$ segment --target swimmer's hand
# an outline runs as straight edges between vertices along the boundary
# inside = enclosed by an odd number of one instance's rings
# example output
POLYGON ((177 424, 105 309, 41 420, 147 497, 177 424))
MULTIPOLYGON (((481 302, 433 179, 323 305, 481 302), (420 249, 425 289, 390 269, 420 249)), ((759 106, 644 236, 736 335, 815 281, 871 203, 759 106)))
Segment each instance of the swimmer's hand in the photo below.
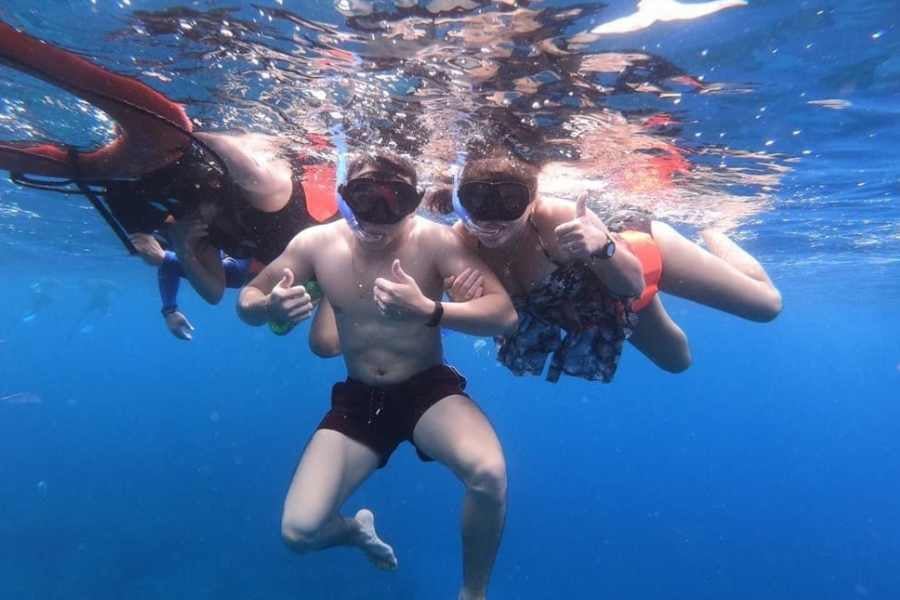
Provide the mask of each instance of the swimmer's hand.
POLYGON ((128 236, 139 256, 149 265, 156 267, 160 266, 164 260, 165 252, 155 237, 145 233, 133 233, 128 236))
POLYGON ((577 199, 575 218, 556 227, 555 232, 560 249, 573 259, 583 260, 587 261, 606 244, 609 238, 609 232, 606 226, 596 214, 587 208, 587 194, 583 194, 577 199))
POLYGON ((280 325, 294 325, 310 317, 315 306, 305 288, 300 285, 294 286, 294 275, 292 269, 284 268, 283 277, 268 296, 266 301, 268 321, 280 325))
POLYGON ((165 319, 166 325, 170 332, 177 338, 187 341, 191 341, 194 328, 183 313, 175 311, 165 315, 165 319))
POLYGON ((450 298, 454 302, 464 302, 481 297, 484 293, 484 277, 479 270, 468 267, 457 275, 448 277, 444 279, 444 288, 450 298))
POLYGON ((187 219, 177 221, 170 226, 170 230, 173 246, 177 255, 180 257, 194 254, 199 241, 208 237, 208 225, 204 222, 198 219, 187 219))
POLYGON ((391 279, 383 278, 378 278, 374 281, 373 294, 375 303, 381 313, 388 318, 405 321, 418 320, 424 323, 428 322, 435 308, 435 302, 423 294, 414 278, 407 274, 402 268, 398 259, 395 259, 392 265, 391 279))

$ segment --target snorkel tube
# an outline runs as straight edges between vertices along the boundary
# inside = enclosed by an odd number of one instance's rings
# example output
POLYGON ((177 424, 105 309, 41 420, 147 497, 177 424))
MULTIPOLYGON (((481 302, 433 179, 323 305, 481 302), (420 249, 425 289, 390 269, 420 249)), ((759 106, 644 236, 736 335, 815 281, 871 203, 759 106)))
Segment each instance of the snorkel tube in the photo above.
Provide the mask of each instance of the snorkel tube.
POLYGON ((339 211, 354 235, 358 240, 371 243, 380 241, 384 234, 372 234, 363 230, 355 214, 341 194, 340 189, 346 182, 347 176, 347 148, 346 139, 342 125, 338 122, 331 129, 331 135, 333 144, 337 153, 337 157, 335 177, 335 193, 339 211))

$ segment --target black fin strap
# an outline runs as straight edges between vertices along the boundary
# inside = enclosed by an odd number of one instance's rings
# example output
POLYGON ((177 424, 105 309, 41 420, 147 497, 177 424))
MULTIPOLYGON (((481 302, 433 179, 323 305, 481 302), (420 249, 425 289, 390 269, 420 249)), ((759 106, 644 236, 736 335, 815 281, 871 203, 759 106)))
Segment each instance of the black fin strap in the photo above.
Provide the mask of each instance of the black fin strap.
POLYGON ((130 255, 136 255, 138 252, 127 233, 121 225, 111 213, 107 206, 102 202, 98 196, 81 178, 77 158, 77 151, 70 147, 68 152, 75 176, 72 180, 81 192, 86 196, 93 206, 110 227, 125 247, 130 255))
POLYGON ((9 177, 10 181, 20 186, 45 191, 53 192, 70 195, 75 194, 83 195, 82 190, 66 188, 75 183, 70 180, 40 179, 21 173, 10 173, 9 177))

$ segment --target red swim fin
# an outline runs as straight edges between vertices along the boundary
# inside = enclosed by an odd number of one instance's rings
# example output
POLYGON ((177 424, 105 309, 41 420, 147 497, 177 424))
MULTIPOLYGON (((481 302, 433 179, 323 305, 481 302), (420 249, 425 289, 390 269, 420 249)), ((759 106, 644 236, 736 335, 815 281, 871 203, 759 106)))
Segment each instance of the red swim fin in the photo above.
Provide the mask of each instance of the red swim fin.
MULTIPOLYGON (((134 177, 160 167, 178 158, 190 141, 191 122, 182 106, 138 80, 111 72, 79 56, 21 32, 0 21, 0 63, 53 84, 87 101, 110 116, 120 127, 121 135, 111 143, 97 150, 80 154, 81 173, 88 178, 134 177)), ((30 147, 22 144, 1 144, 0 149, 0 168, 11 170, 15 166, 30 168, 18 170, 40 175, 65 176, 56 162, 59 152, 65 157, 67 149, 51 144, 36 144, 30 147), (26 161, 30 154, 35 160, 31 164, 26 161)))
POLYGON ((70 177, 73 173, 66 149, 60 145, 49 143, 27 142, 0 142, 0 169, 6 170, 12 173, 22 173, 35 174, 56 177, 70 177))

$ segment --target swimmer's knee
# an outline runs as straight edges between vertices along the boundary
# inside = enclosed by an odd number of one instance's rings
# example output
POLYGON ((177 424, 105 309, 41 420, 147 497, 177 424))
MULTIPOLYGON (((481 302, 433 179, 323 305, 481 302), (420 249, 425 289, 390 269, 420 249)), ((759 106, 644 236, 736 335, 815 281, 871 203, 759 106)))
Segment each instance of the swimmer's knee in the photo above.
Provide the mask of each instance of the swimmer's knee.
POLYGON ((777 288, 772 287, 760 309, 755 320, 762 322, 770 322, 776 318, 783 310, 783 301, 782 296, 777 288))
POLYGON ((465 481, 467 489, 485 499, 501 503, 505 502, 507 490, 507 476, 505 460, 501 453, 497 452, 494 456, 483 457, 471 467, 465 481))
POLYGON ((664 370, 670 373, 675 374, 681 373, 689 369, 692 364, 692 357, 689 350, 686 350, 684 354, 675 357, 664 365, 660 365, 664 370))
POLYGON ((760 286, 766 286, 763 290, 749 302, 739 309, 734 310, 733 313, 748 320, 756 322, 764 323, 773 321, 783 311, 783 300, 780 291, 773 286, 760 282, 760 286))
POLYGON ((667 340, 664 350, 654 357, 653 361, 658 367, 667 372, 674 374, 682 373, 688 369, 692 364, 692 357, 688 339, 685 333, 680 328, 673 324, 672 330, 667 340))

